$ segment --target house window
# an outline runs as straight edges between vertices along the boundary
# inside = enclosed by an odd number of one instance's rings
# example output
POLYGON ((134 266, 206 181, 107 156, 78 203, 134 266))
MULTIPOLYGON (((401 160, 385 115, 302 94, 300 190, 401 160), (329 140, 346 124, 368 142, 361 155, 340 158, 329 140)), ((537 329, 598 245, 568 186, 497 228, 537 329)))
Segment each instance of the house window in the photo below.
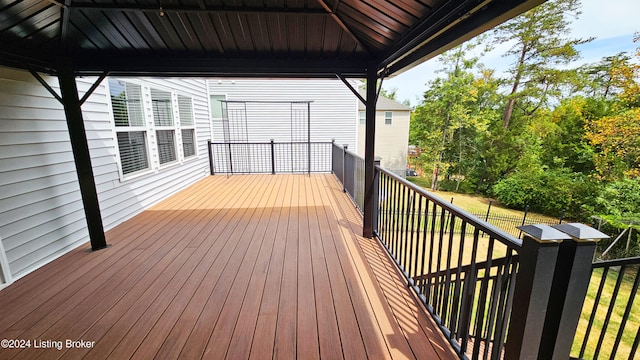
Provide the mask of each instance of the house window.
POLYGON ((109 87, 119 154, 123 176, 125 175, 149 169, 150 165, 148 156, 147 135, 142 107, 142 93, 141 86, 113 79, 109 79, 109 87))
POLYGON ((366 124, 366 113, 364 111, 360 111, 359 114, 359 118, 360 124, 366 124))
POLYGON ((197 140, 192 97, 180 95, 164 90, 149 88, 143 85, 110 78, 108 82, 114 123, 115 138, 118 151, 122 178, 125 179, 138 173, 160 168, 166 164, 176 163, 182 160, 197 156, 197 140), (158 155, 153 158, 152 154, 158 155))
POLYGON ((158 158, 161 165, 172 162, 177 160, 175 134, 175 124, 172 109, 171 93, 161 90, 151 89, 151 99, 154 123, 156 132, 158 158))
POLYGON ((222 102, 227 99, 225 95, 211 95, 210 97, 211 115, 212 119, 222 119, 226 109, 225 110, 226 103, 222 102))
POLYGON ((178 109, 180 121, 183 155, 185 159, 196 155, 195 146, 195 133, 192 98, 186 96, 178 95, 178 109))
POLYGON ((391 125, 392 123, 392 117, 393 113, 391 112, 385 112, 385 125, 391 125))

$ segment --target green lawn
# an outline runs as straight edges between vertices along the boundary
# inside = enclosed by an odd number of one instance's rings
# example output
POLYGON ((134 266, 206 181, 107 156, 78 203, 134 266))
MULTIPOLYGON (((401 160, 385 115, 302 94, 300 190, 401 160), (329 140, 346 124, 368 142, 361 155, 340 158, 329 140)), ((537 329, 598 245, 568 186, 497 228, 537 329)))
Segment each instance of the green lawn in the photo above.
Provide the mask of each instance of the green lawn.
MULTIPOLYGON (((621 321, 630 297, 634 281, 635 271, 627 270, 620 287, 619 293, 615 301, 612 314, 597 358, 606 359, 611 357, 612 348, 621 325, 621 321)), ((618 274, 619 269, 611 269, 608 273, 603 292, 596 310, 596 314, 583 357, 585 359, 593 359, 596 346, 600 337, 618 274)), ((460 208, 473 213, 486 213, 490 199, 480 196, 439 191, 433 192, 428 189, 428 180, 417 177, 407 179, 448 202, 453 198, 453 204, 460 208)), ((575 338, 571 356, 578 357, 587 328, 589 318, 594 308, 594 304, 603 271, 602 269, 596 269, 593 273, 575 338)), ((615 357, 617 359, 631 359, 630 353, 636 333, 640 327, 640 299, 636 296, 629 316, 625 325, 621 341, 615 357)), ((524 212, 505 208, 494 201, 491 207, 491 214, 522 217, 524 212)), ((551 223, 558 220, 538 214, 529 213, 529 216, 539 219, 548 219, 551 223)))
MULTIPOLYGON (((444 200, 450 203, 453 198, 453 204, 469 212, 476 213, 486 213, 490 202, 492 199, 478 195, 466 194, 442 191, 431 191, 429 188, 429 180, 419 177, 408 177, 407 180, 419 186, 420 186, 444 200)), ((494 199, 491 208, 491 214, 522 217, 525 212, 518 210, 510 209, 501 205, 496 201, 494 199)), ((529 212, 528 216, 534 216, 537 218, 544 218, 549 219, 550 223, 557 220, 554 218, 545 216, 537 213, 529 212)))
MULTIPOLYGON (((604 359, 610 358, 612 350, 625 309, 629 302, 633 285, 635 270, 627 269, 618 294, 615 300, 613 311, 598 357, 604 359)), ((613 268, 609 270, 598 306, 583 358, 592 360, 603 327, 618 275, 618 269, 613 268)), ((578 357, 587 328, 588 322, 594 307, 595 300, 603 272, 602 268, 594 270, 584 304, 573 347, 571 352, 572 356, 578 357)), ((628 359, 634 339, 640 325, 640 300, 636 296, 625 326, 621 341, 615 357, 617 359, 628 359)))

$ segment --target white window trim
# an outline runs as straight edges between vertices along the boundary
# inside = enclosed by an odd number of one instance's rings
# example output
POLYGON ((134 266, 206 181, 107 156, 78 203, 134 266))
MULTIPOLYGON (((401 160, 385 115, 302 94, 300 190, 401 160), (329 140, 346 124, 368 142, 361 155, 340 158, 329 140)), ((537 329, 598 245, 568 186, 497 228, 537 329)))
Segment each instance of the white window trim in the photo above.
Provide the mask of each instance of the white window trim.
MULTIPOLYGON (((123 173, 121 157, 117 138, 118 128, 115 124, 113 109, 110 90, 109 81, 105 82, 106 89, 108 110, 111 121, 112 133, 112 137, 114 144, 115 158, 117 165, 120 181, 123 182, 150 174, 154 172, 153 167, 150 148, 150 131, 146 126, 128 127, 121 129, 122 132, 137 131, 144 131, 145 135, 147 158, 149 162, 149 166, 148 169, 138 171, 128 174, 123 173)), ((144 100, 144 86, 141 82, 134 79, 130 80, 122 80, 124 81, 141 86, 142 98, 142 111, 146 121, 146 114, 144 100)))
POLYGON ((178 150, 178 141, 176 127, 176 111, 174 99, 175 95, 168 89, 154 85, 155 86, 147 86, 148 104, 148 109, 147 114, 149 127, 152 129, 150 135, 152 140, 151 145, 153 156, 153 162, 155 166, 154 170, 156 173, 167 168, 180 164, 178 150), (169 93, 171 100, 171 113, 173 122, 173 126, 160 126, 156 125, 153 113, 153 100, 151 94, 151 89, 152 89, 169 93), (159 146, 157 136, 157 131, 161 131, 164 130, 174 131, 174 145, 173 143, 175 159, 166 163, 160 163, 159 146))
POLYGON ((184 163, 198 158, 199 156, 197 137, 196 121, 195 117, 193 97, 185 94, 177 93, 175 95, 176 110, 175 119, 177 130, 176 129, 177 142, 179 142, 178 154, 179 159, 181 163, 184 163), (190 103, 191 113, 193 121, 192 125, 184 125, 180 116, 179 97, 185 97, 189 99, 190 103), (182 136, 182 130, 193 130, 194 154, 188 157, 184 156, 184 146, 182 136))
POLYGON ((391 111, 385 111, 384 114, 384 124, 387 125, 393 125, 393 112, 391 111), (391 114, 390 117, 387 117, 387 114, 391 114), (389 121, 391 122, 387 123, 387 119, 391 120, 389 121))
POLYGON ((11 273, 7 256, 3 246, 2 238, 0 236, 0 290, 10 285, 13 281, 11 273))
POLYGON ((115 126, 115 123, 108 81, 106 81, 107 104, 111 123, 114 145, 115 155, 120 181, 121 182, 126 182, 158 172, 187 162, 196 161, 199 157, 196 120, 193 103, 193 96, 188 94, 179 93, 174 90, 154 84, 152 85, 137 79, 123 79, 115 78, 115 79, 141 86, 142 98, 142 110, 144 118, 145 126, 120 127, 115 126), (145 134, 146 150, 150 168, 127 174, 123 174, 120 152, 117 137, 117 132, 133 132, 142 130, 145 134), (182 127, 179 118, 178 94, 191 99, 191 108, 194 124, 183 128, 193 130, 194 136, 194 155, 186 158, 184 156, 182 140, 182 127), (156 126, 154 122, 151 94, 151 88, 171 93, 171 103, 174 126, 156 126), (177 159, 160 165, 156 132, 159 130, 170 130, 174 131, 174 148, 177 159))
POLYGON ((214 114, 213 109, 211 98, 213 96, 220 96, 224 97, 224 100, 228 100, 228 94, 226 93, 214 92, 209 91, 208 95, 209 111, 210 117, 209 121, 210 129, 211 138, 210 136, 211 141, 214 141, 215 137, 214 138, 215 133, 214 128, 214 122, 219 120, 220 121, 224 118, 222 117, 214 117, 213 114, 214 114))

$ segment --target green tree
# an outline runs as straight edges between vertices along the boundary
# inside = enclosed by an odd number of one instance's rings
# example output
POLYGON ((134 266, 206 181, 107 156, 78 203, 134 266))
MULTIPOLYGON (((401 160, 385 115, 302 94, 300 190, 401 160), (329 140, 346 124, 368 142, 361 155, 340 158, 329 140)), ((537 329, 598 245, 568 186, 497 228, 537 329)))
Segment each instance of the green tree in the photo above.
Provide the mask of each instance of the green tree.
POLYGON ((509 71, 511 77, 508 81, 510 88, 507 102, 502 117, 503 125, 505 129, 509 128, 516 104, 520 103, 520 107, 529 115, 545 104, 549 96, 560 94, 561 84, 565 83, 570 76, 570 71, 559 70, 559 66, 567 64, 579 56, 575 46, 591 40, 573 39, 565 37, 570 31, 569 16, 579 16, 579 0, 551 0, 509 21, 495 29, 493 44, 496 45, 515 42, 503 56, 512 56, 516 59, 509 71))
POLYGON ((580 82, 577 85, 575 90, 584 92, 585 96, 592 98, 602 98, 606 100, 611 100, 622 91, 614 79, 615 73, 614 69, 619 67, 623 64, 628 63, 631 59, 629 55, 623 52, 612 56, 606 56, 600 61, 594 64, 587 64, 582 66, 577 69, 580 82))
POLYGON ((492 77, 492 72, 479 66, 477 57, 470 57, 469 54, 476 44, 475 43, 455 48, 444 54, 439 58, 444 67, 438 71, 444 75, 428 83, 429 89, 424 93, 422 105, 417 106, 411 121, 410 134, 410 142, 428 151, 423 152, 419 160, 423 164, 433 163, 432 189, 438 189, 438 178, 447 175, 457 175, 457 179, 467 178, 477 167, 479 148, 477 141, 479 132, 486 130, 486 115, 483 109, 490 108, 487 104, 490 93, 498 88, 492 77), (475 76, 474 70, 480 71, 480 76, 475 76))
MULTIPOLYGON (((627 58, 617 62, 610 70, 613 85, 620 89, 613 106, 613 112, 589 123, 586 137, 597 150, 595 157, 596 165, 600 176, 606 180, 620 180, 626 177, 640 178, 640 64, 631 61, 627 58)), ((636 53, 636 59, 640 62, 640 48, 636 53)), ((639 41, 639 35, 635 36, 634 42, 639 41)))

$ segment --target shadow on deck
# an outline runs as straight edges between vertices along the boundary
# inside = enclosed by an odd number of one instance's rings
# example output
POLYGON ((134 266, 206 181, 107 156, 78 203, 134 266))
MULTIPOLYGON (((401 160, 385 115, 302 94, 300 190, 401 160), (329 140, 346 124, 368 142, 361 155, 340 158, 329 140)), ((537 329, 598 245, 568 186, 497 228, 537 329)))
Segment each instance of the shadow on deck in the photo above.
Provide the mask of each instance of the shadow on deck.
POLYGON ((284 358, 288 359, 385 358, 456 359, 446 340, 411 292, 378 242, 361 237, 362 219, 331 174, 318 175, 282 175, 210 176, 107 232, 110 248, 91 253, 85 245, 17 281, 0 293, 0 339, 30 339, 29 349, 0 349, 1 359, 62 358, 186 358, 284 358), (90 348, 67 348, 67 340, 91 341, 90 348))

